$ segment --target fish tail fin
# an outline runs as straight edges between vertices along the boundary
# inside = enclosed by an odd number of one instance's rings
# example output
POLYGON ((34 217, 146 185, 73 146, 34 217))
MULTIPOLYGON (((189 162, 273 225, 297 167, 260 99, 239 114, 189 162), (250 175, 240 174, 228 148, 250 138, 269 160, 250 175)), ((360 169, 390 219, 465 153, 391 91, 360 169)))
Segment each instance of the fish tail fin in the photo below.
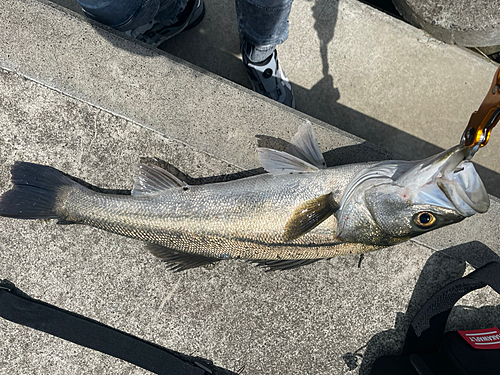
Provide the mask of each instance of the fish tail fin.
POLYGON ((42 165, 24 162, 16 162, 11 169, 13 188, 0 196, 0 216, 24 219, 36 219, 40 218, 51 219, 56 218, 63 221, 66 219, 59 213, 58 215, 57 204, 58 194, 64 186, 69 186, 80 185, 56 169, 42 165))

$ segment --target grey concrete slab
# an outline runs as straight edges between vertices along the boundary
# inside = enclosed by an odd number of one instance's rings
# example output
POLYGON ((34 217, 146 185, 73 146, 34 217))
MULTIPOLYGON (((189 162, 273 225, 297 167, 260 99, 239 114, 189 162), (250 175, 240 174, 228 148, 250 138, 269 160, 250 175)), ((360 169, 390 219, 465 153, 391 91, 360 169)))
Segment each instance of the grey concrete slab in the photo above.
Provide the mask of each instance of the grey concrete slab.
MULTIPOLYGON (((445 283, 472 269, 464 261, 475 267, 497 257, 499 250, 499 201, 493 197, 491 211, 413 241, 366 255, 358 269, 359 256, 341 257, 287 272, 267 273, 242 261, 228 261, 211 270, 201 268, 177 274, 166 271, 163 264, 145 251, 142 243, 90 228, 75 226, 57 226, 54 222, 28 221, 0 218, 0 277, 10 279, 31 296, 95 319, 183 353, 213 360, 215 364, 237 373, 244 365, 244 374, 352 374, 342 358, 367 344, 362 364, 354 371, 365 375, 376 355, 399 351, 407 324, 423 301, 445 283)), ((0 194, 9 188, 9 167, 16 159, 51 165, 97 186, 113 189, 131 189, 133 177, 132 164, 143 157, 164 159, 194 177, 220 175, 259 167, 253 148, 260 142, 270 146, 289 139, 306 116, 286 108, 157 51, 128 41, 39 1, 10 1, 2 3, 1 13, 0 86, 0 194)), ((131 365, 10 323, 0 320, 0 374, 125 373, 138 374, 146 373, 131 365)), ((329 125, 313 120, 315 131, 329 164, 386 158, 387 153, 329 125)), ((489 324, 498 313, 498 297, 486 288, 461 300, 450 324, 450 328, 489 324)), ((360 120, 370 118, 357 111, 360 120)))
MULTIPOLYGON (((290 15, 290 38, 278 48, 281 62, 294 87, 298 110, 378 145, 407 159, 414 159, 429 156, 458 142, 472 112, 477 109, 490 85, 496 66, 466 50, 440 42, 426 33, 355 0, 328 1, 324 0, 295 0, 290 15)), ((206 0, 207 11, 205 19, 197 28, 190 30, 163 44, 162 49, 193 64, 246 87, 250 87, 239 57, 239 47, 234 2, 227 0, 206 0)), ((493 133, 490 145, 475 156, 475 160, 491 195, 500 196, 499 174, 500 162, 495 152, 500 146, 500 138, 493 133)), ((253 117, 260 119, 270 119, 268 112, 256 111, 253 117)), ((164 95, 155 90, 150 79, 146 82, 153 95, 164 95)), ((81 26, 81 34, 95 35, 89 28, 81 26)), ((107 40, 114 40, 101 33, 107 40)))
POLYGON ((442 0, 392 0, 396 7, 406 20, 423 29, 436 38, 443 41, 469 47, 480 47, 497 45, 500 37, 500 13, 498 3, 493 1, 470 1, 462 0, 458 1, 442 0))
MULTIPOLYGON (((34 297, 86 316, 182 353, 214 360, 215 365, 244 374, 351 374, 342 357, 366 345, 357 372, 365 375, 375 357, 400 350, 405 331, 411 318, 426 299, 447 282, 459 277, 466 269, 465 259, 475 267, 498 257, 500 235, 497 227, 500 202, 494 198, 490 212, 401 245, 367 254, 359 267, 359 256, 344 256, 287 272, 268 273, 242 261, 226 261, 211 270, 200 268, 177 274, 167 271, 162 263, 147 252, 140 242, 83 226, 58 226, 54 222, 28 221, 0 218, 0 274, 34 297)), ((133 181, 132 165, 142 157, 155 157, 174 163, 183 171, 195 177, 217 175, 239 171, 237 167, 131 121, 42 85, 13 72, 1 71, 0 76, 0 194, 9 189, 9 167, 16 159, 51 165, 98 186, 113 189, 130 189, 133 181)), ((2 320, 0 324, 0 374, 66 374, 71 373, 112 374, 142 374, 146 372, 124 362, 2 320)), ((450 322, 451 328, 490 324, 498 309, 498 296, 486 289, 461 299, 450 322)), ((230 161, 241 152, 229 144, 222 150, 230 161)), ((352 145, 356 151, 372 154, 374 150, 362 145, 352 145)), ((345 138, 343 134, 330 132, 333 138, 345 138)))
MULTIPOLYGON (((0 57, 0 63, 4 68, 21 72, 28 77, 75 97, 121 115, 180 141, 187 143, 208 153, 224 158, 221 146, 231 144, 241 151, 239 159, 232 162, 244 168, 256 166, 256 159, 253 155, 255 134, 261 134, 261 129, 270 126, 273 130, 268 136, 288 138, 293 134, 302 120, 298 111, 292 111, 251 91, 243 89, 217 76, 204 73, 192 66, 138 42, 132 42, 40 2, 34 1, 23 11, 26 2, 12 1, 10 11, 15 17, 6 17, 9 31, 5 32, 3 48, 0 57), (50 34, 46 32, 48 25, 53 25, 50 34), (254 159, 249 163, 249 153, 254 159), (37 22, 31 22, 36 16, 37 22)), ((326 131, 318 135, 324 145, 331 144, 331 139, 326 131)), ((337 146, 354 144, 356 138, 352 137, 337 146)))

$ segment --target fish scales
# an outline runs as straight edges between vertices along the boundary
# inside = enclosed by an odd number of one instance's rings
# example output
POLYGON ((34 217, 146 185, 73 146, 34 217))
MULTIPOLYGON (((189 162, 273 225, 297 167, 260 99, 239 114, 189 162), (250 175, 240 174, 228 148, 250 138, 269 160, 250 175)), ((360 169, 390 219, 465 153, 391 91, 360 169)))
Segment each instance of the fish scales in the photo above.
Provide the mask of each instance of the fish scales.
POLYGON ((187 188, 173 188, 159 195, 137 197, 124 195, 111 195, 94 192, 75 185, 66 188, 59 195, 59 214, 68 221, 85 224, 129 237, 164 246, 179 251, 220 258, 271 259, 305 259, 330 257, 342 254, 365 252, 373 247, 353 243, 347 244, 335 240, 336 221, 332 217, 308 233, 293 241, 285 243, 283 239, 284 228, 297 206, 310 199, 332 192, 335 200, 339 200, 346 185, 365 165, 359 165, 355 169, 343 166, 320 171, 314 174, 259 175, 244 179, 213 184, 191 186, 187 188))

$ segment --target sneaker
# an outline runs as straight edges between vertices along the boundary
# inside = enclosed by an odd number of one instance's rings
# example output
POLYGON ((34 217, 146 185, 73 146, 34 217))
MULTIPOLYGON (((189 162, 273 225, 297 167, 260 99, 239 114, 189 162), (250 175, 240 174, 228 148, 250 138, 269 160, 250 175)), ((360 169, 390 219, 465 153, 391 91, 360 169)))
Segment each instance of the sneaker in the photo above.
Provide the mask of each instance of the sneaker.
POLYGON ((205 8, 203 0, 189 0, 184 10, 178 17, 177 22, 168 26, 163 25, 160 19, 156 19, 146 24, 125 32, 128 35, 155 47, 157 47, 167 40, 177 35, 183 31, 188 30, 198 25, 204 17, 205 13, 205 8))
POLYGON ((274 50, 273 54, 263 62, 255 63, 249 60, 244 52, 242 52, 243 62, 254 91, 288 106, 295 108, 295 101, 291 85, 280 64, 279 63, 276 50, 274 50))

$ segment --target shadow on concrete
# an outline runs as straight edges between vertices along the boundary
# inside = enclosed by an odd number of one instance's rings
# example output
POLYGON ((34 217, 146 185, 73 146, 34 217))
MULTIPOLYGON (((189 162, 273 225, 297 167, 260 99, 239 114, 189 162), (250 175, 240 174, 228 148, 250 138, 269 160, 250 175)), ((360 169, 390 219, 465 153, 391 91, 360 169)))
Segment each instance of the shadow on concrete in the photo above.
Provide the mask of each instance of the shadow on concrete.
MULTIPOLYGON (((342 165, 386 160, 391 158, 391 154, 381 149, 377 150, 371 146, 372 150, 369 151, 369 142, 363 142, 363 143, 336 148, 323 153, 323 156, 328 167, 332 167, 342 165)), ((280 151, 286 151, 290 144, 289 142, 282 139, 265 135, 257 135, 257 143, 258 147, 270 148, 280 151)))
POLYGON ((257 168, 229 174, 195 178, 183 172, 174 165, 159 158, 149 158, 145 157, 140 159, 141 163, 156 165, 167 171, 182 181, 185 182, 189 185, 200 185, 213 183, 226 182, 265 173, 264 168, 257 168))
MULTIPOLYGON (((369 374, 373 362, 382 355, 397 355, 401 353, 408 328, 415 315, 428 299, 446 285, 451 282, 462 277, 466 268, 466 261, 476 269, 492 261, 500 261, 500 257, 487 246, 477 241, 473 241, 436 252, 428 259, 419 277, 405 313, 397 313, 394 328, 378 333, 370 339, 364 348, 354 348, 353 352, 345 353, 343 357, 349 369, 353 370, 359 367, 359 375, 369 374), (359 353, 364 350, 364 354, 359 353)), ((486 306, 479 308, 455 305, 447 323, 458 329, 475 329, 486 328, 497 325, 500 314, 500 306, 486 306)))
POLYGON ((396 8, 393 3, 392 0, 360 0, 360 1, 373 7, 385 13, 402 21, 406 22, 396 8))
MULTIPOLYGON (((158 158, 152 158, 142 157, 139 162, 146 164, 150 164, 158 166, 166 170, 182 181, 186 182, 189 185, 198 185, 223 182, 244 178, 266 173, 262 167, 230 174, 195 178, 185 173, 172 164, 158 158)), ((387 160, 387 155, 377 151, 366 153, 366 145, 362 144, 358 144, 339 148, 327 152, 323 154, 328 167, 339 165, 365 162, 387 160)), ((289 142, 278 138, 262 135, 258 135, 258 147, 265 147, 283 151, 288 147, 289 142)), ((86 186, 94 190, 106 193, 111 193, 111 190, 101 189, 85 183, 86 186)), ((129 190, 120 190, 119 194, 130 194, 129 190)), ((81 183, 82 181, 69 176, 81 183)))
MULTIPOLYGON (((338 2, 329 0, 309 0, 314 2, 312 8, 314 21, 314 25, 320 44, 320 54, 322 65, 322 70, 323 78, 316 83, 307 93, 308 99, 308 107, 313 103, 317 103, 317 105, 324 105, 323 110, 330 108, 329 104, 339 101, 340 93, 334 85, 333 78, 329 71, 330 67, 328 57, 328 44, 333 40, 335 27, 336 26, 338 11, 338 2)), ((302 97, 301 93, 296 95, 298 98, 302 97)), ((304 111, 299 105, 298 109, 304 111)))
MULTIPOLYGON (((193 177, 185 173, 175 165, 159 158, 140 157, 140 164, 155 165, 167 171, 182 181, 186 182, 189 185, 200 185, 214 183, 225 182, 253 176, 265 173, 267 172, 261 167, 229 174, 200 177, 193 177)), ((382 150, 372 150, 372 152, 367 152, 367 147, 365 143, 341 147, 328 151, 323 154, 328 167, 339 165, 387 160, 389 155, 382 150)), ((69 178, 87 188, 94 191, 105 194, 130 195, 131 189, 116 189, 102 188, 89 183, 86 181, 61 171, 59 171, 69 178)), ((291 144, 289 142, 279 138, 262 135, 256 135, 258 147, 265 147, 283 151, 291 144)))
MULTIPOLYGON (((392 158, 411 160, 422 159, 443 151, 440 147, 423 140, 339 103, 340 94, 329 71, 328 52, 328 44, 333 40, 338 11, 338 2, 329 0, 309 0, 315 3, 312 7, 315 27, 320 43, 320 52, 323 78, 310 89, 305 88, 292 82, 298 110, 304 113, 386 149, 388 144, 395 145, 388 149, 393 154, 392 158)), ((236 22, 236 14, 233 0, 206 0, 206 15, 202 23, 193 29, 184 32, 161 45, 160 49, 189 63, 248 88, 250 84, 239 56, 239 40, 236 22)), ((101 35, 115 45, 132 53, 138 53, 152 57, 156 55, 157 49, 145 48, 143 44, 134 40, 132 44, 125 40, 123 34, 93 21, 89 21, 101 35)), ((500 197, 500 175, 486 167, 475 165, 489 194, 500 197)), ((365 0, 369 4, 384 9, 388 7, 387 0, 365 0)), ((68 8, 74 0, 52 0, 68 8)), ((330 165, 338 165, 339 158, 330 158, 330 165)))

